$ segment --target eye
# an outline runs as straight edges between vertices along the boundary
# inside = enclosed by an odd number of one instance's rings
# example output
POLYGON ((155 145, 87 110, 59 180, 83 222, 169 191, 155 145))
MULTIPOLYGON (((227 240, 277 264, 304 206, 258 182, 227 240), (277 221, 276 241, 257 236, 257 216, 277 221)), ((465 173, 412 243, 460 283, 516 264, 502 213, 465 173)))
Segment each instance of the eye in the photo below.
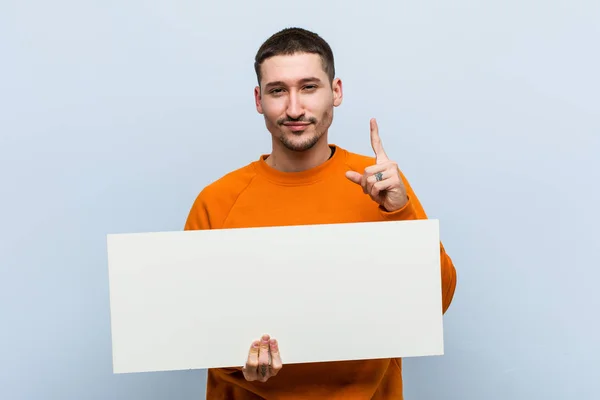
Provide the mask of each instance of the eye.
POLYGON ((312 89, 316 89, 317 87, 317 85, 309 85, 305 86, 305 89, 312 90, 312 89))
POLYGON ((280 88, 279 88, 275 88, 268 92, 271 94, 279 94, 284 90, 280 88))

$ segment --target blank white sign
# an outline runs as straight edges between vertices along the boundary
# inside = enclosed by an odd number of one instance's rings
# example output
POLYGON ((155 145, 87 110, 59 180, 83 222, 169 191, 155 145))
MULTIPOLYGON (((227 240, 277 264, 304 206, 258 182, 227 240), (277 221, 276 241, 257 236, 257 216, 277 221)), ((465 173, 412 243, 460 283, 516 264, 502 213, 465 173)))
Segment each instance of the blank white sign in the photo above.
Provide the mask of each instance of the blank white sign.
POLYGON ((107 236, 113 357, 114 373, 178 370, 241 366, 245 363, 251 343, 266 332, 278 340, 284 364, 329 361, 443 355, 442 303, 441 290, 439 225, 437 220, 405 221, 149 233, 129 234, 112 234, 107 236))

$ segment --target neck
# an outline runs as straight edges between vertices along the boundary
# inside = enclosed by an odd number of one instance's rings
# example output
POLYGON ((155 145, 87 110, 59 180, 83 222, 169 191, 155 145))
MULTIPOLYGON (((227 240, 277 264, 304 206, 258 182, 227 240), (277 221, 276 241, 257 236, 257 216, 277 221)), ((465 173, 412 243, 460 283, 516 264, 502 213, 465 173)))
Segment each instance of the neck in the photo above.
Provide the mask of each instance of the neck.
POLYGON ((316 167, 327 161, 331 155, 331 148, 326 140, 319 140, 311 149, 300 152, 290 150, 284 147, 279 143, 273 143, 273 149, 271 153, 265 161, 270 167, 283 172, 299 172, 311 169, 316 167))

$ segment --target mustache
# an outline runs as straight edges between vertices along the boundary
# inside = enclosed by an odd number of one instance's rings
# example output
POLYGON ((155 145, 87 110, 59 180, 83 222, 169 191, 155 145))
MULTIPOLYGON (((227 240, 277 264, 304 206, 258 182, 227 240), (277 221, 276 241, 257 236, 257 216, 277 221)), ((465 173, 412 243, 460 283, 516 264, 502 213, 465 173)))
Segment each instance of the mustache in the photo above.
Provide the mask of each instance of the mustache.
POLYGON ((310 123, 316 124, 318 122, 316 118, 315 117, 311 117, 307 118, 303 116, 302 117, 295 119, 288 118, 284 118, 277 120, 278 125, 282 125, 285 123, 295 122, 310 123))

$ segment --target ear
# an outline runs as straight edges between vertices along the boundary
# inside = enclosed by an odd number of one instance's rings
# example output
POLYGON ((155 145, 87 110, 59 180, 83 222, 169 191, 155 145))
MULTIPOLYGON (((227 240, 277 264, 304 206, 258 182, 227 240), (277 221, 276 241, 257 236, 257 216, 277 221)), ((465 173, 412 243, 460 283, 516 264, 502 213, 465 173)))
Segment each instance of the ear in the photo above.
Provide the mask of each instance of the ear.
POLYGON ((261 101, 261 95, 260 90, 261 90, 259 86, 256 86, 254 90, 255 105, 258 113, 263 114, 263 111, 261 101))
POLYGON ((332 82, 332 87, 334 98, 334 106, 337 107, 341 105, 342 104, 343 96, 343 92, 342 83, 341 79, 337 78, 332 82))

